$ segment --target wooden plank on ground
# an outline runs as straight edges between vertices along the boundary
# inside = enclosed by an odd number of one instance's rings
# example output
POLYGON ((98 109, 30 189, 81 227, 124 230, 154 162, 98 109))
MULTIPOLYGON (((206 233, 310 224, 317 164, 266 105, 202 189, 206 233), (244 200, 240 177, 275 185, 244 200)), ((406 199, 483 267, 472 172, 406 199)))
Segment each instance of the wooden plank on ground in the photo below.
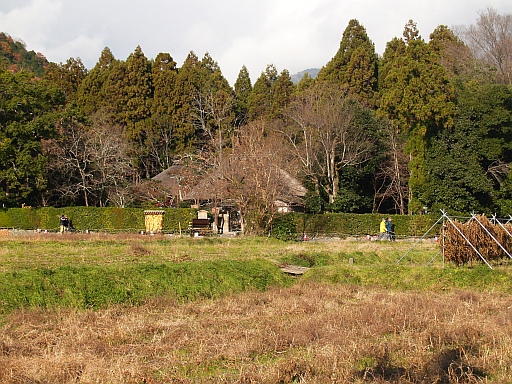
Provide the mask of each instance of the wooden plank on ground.
POLYGON ((310 269, 310 268, 299 266, 288 265, 284 265, 279 268, 283 271, 283 272, 294 275, 301 275, 305 273, 306 271, 310 269))

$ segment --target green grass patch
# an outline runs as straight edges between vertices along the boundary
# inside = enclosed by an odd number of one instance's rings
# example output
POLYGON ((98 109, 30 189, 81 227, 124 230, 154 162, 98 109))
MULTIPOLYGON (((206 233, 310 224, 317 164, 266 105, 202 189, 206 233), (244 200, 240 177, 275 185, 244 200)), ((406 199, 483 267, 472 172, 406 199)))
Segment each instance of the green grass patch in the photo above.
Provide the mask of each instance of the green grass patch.
POLYGON ((402 265, 381 265, 373 267, 355 265, 340 264, 310 269, 303 279, 336 284, 351 284, 397 290, 435 290, 439 291, 457 289, 466 289, 480 291, 498 291, 512 293, 512 271, 510 267, 498 268, 491 269, 484 265, 480 265, 472 267, 457 267, 453 266, 437 267, 402 265))
POLYGON ((121 236, 56 236, 51 237, 41 236, 32 238, 6 239, 0 242, 0 279, 2 286, 0 293, 0 313, 7 313, 17 308, 55 307, 62 306, 78 308, 100 308, 119 303, 136 304, 157 296, 170 297, 180 301, 213 298, 252 289, 264 290, 273 285, 281 286, 304 280, 403 290, 438 290, 461 289, 492 290, 512 293, 512 262, 506 260, 491 269, 482 264, 460 267, 442 262, 438 244, 424 242, 410 250, 412 243, 402 242, 328 241, 287 242, 274 239, 246 237, 228 238, 213 238, 121 236), (293 279, 282 273, 277 266, 281 264, 297 265, 311 268, 303 277, 293 279))
POLYGON ((64 306, 82 309, 87 308, 96 309, 119 303, 137 304, 152 297, 164 295, 172 297, 179 301, 194 300, 201 298, 214 298, 251 289, 264 290, 271 286, 284 286, 290 283, 291 279, 283 274, 274 264, 261 259, 247 261, 227 260, 157 264, 134 264, 106 266, 65 266, 54 269, 38 268, 0 273, 2 288, 0 295, 0 307, 3 314, 18 308, 53 307, 64 306))

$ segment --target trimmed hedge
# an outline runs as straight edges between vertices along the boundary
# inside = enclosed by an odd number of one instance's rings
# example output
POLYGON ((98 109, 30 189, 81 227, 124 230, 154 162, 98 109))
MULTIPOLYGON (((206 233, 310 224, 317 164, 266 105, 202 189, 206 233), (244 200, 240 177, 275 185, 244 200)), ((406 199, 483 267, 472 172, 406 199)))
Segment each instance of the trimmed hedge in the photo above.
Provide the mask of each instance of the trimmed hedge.
MULTIPOLYGON (((0 210, 0 227, 27 230, 33 230, 38 229, 52 231, 57 231, 59 227, 59 219, 62 214, 66 214, 77 231, 104 231, 113 232, 118 231, 137 232, 145 229, 144 209, 136 208, 123 208, 73 207, 59 208, 47 207, 41 208, 13 208, 0 210)), ((165 213, 163 219, 163 231, 167 233, 173 233, 188 229, 189 224, 196 215, 196 209, 181 208, 179 209, 162 209, 165 213)))
POLYGON ((372 214, 331 213, 317 214, 309 214, 289 213, 276 218, 271 232, 272 236, 283 239, 292 239, 301 237, 305 233, 308 237, 319 236, 335 236, 339 237, 375 235, 379 235, 379 225, 383 217, 391 217, 395 228, 395 232, 398 237, 409 236, 423 236, 439 218, 432 215, 394 215, 372 214))
MULTIPOLYGON (((383 217, 392 217, 397 236, 422 236, 439 218, 432 215, 397 215, 336 213, 314 214, 288 213, 276 216, 270 235, 279 239, 288 240, 297 239, 305 232, 309 237, 323 235, 341 237, 375 235, 379 233, 379 224, 383 217)), ((0 210, 0 227, 27 230, 34 230, 38 228, 42 230, 57 231, 59 227, 59 219, 62 214, 66 214, 77 231, 137 232, 145 229, 144 209, 138 208, 118 208, 72 207, 62 208, 44 207, 42 208, 14 208, 0 210)), ((192 219, 196 217, 196 210, 188 208, 176 208, 172 209, 162 209, 165 213, 163 219, 163 233, 177 233, 181 230, 186 231, 192 219)))

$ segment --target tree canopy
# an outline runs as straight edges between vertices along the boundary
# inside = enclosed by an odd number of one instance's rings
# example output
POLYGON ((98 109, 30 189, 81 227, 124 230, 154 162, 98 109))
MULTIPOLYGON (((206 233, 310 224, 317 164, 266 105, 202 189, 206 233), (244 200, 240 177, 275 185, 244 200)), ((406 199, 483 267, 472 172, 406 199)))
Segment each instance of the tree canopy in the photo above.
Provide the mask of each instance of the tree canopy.
POLYGON ((50 63, 4 33, 0 37, 0 200, 5 207, 22 205, 129 205, 186 204, 181 195, 169 197, 151 178, 174 165, 193 167, 196 179, 204 175, 223 175, 222 188, 232 191, 230 198, 245 206, 244 216, 253 216, 253 224, 267 229, 275 212, 272 201, 279 194, 278 181, 285 173, 298 179, 309 191, 302 202, 308 211, 418 213, 435 209, 494 212, 509 216, 512 206, 512 93, 510 81, 512 29, 509 15, 499 15, 492 9, 481 12, 475 24, 452 29, 440 24, 424 41, 413 19, 404 24, 403 35, 390 40, 380 58, 364 26, 354 19, 343 30, 339 48, 314 78, 308 75, 295 85, 288 70, 268 64, 253 83, 247 68, 243 65, 232 87, 209 52, 200 59, 192 50, 180 66, 167 51, 148 59, 139 45, 126 59, 117 59, 106 46, 93 69, 87 70, 79 58, 71 58, 64 63, 50 63))

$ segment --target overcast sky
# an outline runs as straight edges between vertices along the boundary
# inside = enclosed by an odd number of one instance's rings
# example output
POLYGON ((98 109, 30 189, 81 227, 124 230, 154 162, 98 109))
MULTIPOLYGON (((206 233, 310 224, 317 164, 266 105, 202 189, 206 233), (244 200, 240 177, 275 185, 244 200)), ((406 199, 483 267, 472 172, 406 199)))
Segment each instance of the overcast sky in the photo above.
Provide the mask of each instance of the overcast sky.
POLYGON ((512 0, 252 0, 85 0, 0 0, 0 32, 5 32, 25 42, 27 49, 42 53, 52 62, 61 63, 72 57, 81 59, 89 70, 95 65, 103 49, 108 46, 116 58, 124 60, 140 45, 147 58, 152 59, 160 52, 169 52, 180 67, 189 52, 193 51, 201 59, 207 51, 218 64, 232 86, 243 64, 248 68, 253 84, 268 64, 274 64, 279 73, 285 68, 292 74, 308 68, 319 68, 326 64, 338 50, 342 35, 350 19, 356 19, 365 27, 379 54, 383 53, 386 43, 394 37, 402 37, 403 28, 410 18, 415 21, 422 37, 428 41, 429 34, 440 24, 450 26, 475 24, 480 12, 491 6, 501 14, 512 13, 512 0))

